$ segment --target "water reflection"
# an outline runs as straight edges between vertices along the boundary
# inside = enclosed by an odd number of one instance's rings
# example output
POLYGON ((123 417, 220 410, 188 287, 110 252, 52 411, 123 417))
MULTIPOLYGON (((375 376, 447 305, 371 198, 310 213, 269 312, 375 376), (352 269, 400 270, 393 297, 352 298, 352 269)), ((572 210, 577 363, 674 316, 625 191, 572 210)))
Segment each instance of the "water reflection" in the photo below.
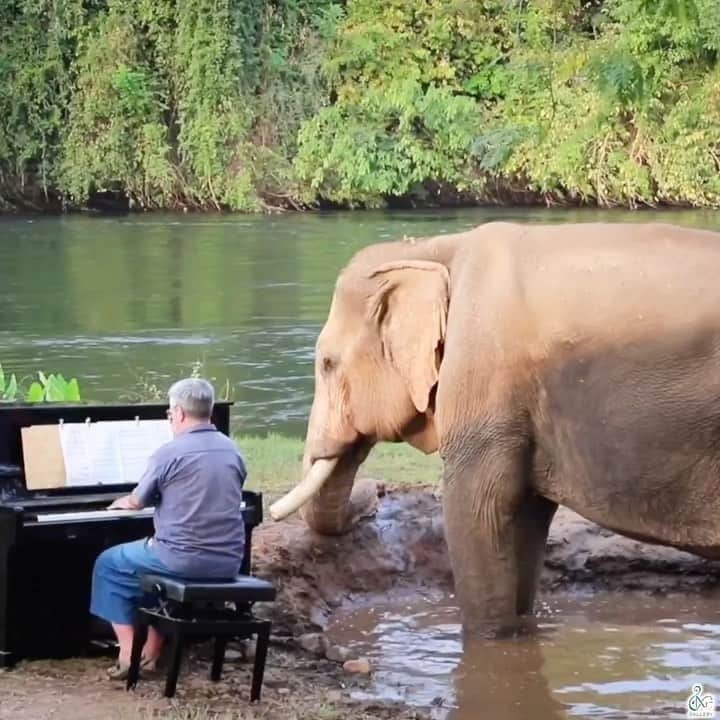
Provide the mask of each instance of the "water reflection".
POLYGON ((450 676, 450 683, 455 699, 455 706, 446 716, 447 720, 526 720, 530 717, 545 720, 559 720, 566 717, 565 706, 554 697, 544 671, 545 659, 542 646, 538 640, 524 639, 499 643, 478 641, 465 643, 461 660, 450 676))

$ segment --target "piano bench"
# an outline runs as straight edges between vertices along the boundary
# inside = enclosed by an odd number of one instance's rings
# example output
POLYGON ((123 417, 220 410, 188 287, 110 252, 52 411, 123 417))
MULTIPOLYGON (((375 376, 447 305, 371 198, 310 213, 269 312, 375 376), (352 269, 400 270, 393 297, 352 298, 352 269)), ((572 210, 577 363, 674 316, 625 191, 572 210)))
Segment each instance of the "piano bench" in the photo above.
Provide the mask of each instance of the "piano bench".
POLYGON ((261 620, 252 615, 251 608, 255 602, 274 600, 276 593, 271 583, 251 576, 241 576, 228 581, 186 580, 156 575, 143 575, 140 579, 142 589, 158 598, 158 608, 140 608, 135 625, 130 667, 128 673, 126 686, 127 690, 135 686, 138 680, 142 649, 147 638, 148 627, 152 625, 159 632, 170 639, 170 655, 164 693, 165 697, 172 697, 175 693, 184 643, 188 638, 214 638, 213 657, 210 677, 214 682, 220 679, 226 644, 229 638, 248 638, 257 635, 250 699, 255 702, 260 697, 271 626, 270 620, 261 620))

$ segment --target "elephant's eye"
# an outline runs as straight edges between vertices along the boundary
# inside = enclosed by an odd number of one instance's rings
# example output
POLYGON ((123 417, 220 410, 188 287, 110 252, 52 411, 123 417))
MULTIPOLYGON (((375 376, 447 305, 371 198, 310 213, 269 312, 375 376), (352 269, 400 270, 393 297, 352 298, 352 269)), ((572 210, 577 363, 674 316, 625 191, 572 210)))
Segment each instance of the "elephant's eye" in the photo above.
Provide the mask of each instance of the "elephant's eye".
POLYGON ((334 366, 334 362, 332 358, 326 356, 322 358, 321 364, 323 372, 327 373, 331 371, 334 366))

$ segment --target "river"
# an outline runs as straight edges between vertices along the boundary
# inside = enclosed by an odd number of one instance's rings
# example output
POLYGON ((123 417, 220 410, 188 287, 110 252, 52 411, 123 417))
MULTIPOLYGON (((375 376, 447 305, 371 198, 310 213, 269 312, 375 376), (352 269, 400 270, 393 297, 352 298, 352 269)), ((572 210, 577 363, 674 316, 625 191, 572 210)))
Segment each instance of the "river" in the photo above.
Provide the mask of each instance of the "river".
POLYGON ((39 370, 77 377, 85 400, 106 401, 149 399, 165 391, 172 381, 191 372, 194 363, 202 363, 201 371, 214 380, 220 396, 234 399, 233 430, 262 435, 270 431, 302 437, 313 391, 313 348, 328 309, 337 272, 359 248, 374 242, 462 230, 490 220, 517 220, 525 222, 613 221, 670 221, 699 227, 720 228, 720 215, 711 211, 648 212, 498 208, 292 214, 271 216, 141 214, 116 217, 0 217, 0 362, 4 370, 29 380, 39 370))

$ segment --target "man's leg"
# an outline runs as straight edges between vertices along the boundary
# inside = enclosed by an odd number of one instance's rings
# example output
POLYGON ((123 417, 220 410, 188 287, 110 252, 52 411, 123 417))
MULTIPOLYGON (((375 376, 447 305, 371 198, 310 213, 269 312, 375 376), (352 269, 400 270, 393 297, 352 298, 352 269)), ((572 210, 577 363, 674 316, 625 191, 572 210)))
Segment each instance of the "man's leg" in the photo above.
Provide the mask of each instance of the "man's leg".
POLYGON ((157 631, 154 627, 150 626, 148 630, 148 636, 142 652, 142 657, 149 663, 156 662, 161 653, 164 643, 164 636, 157 631))
POLYGON ((133 625, 128 625, 115 623, 111 623, 113 629, 117 638, 119 646, 119 652, 118 661, 121 666, 129 665, 134 633, 134 629, 133 625))
MULTIPOLYGON (((114 623, 111 623, 119 644, 119 653, 118 662, 123 666, 129 664, 134 635, 134 626, 114 623)), ((143 664, 151 664, 157 661, 161 653, 164 642, 164 637, 151 626, 148 629, 148 636, 142 651, 143 664)))
MULTIPOLYGON (((161 561, 157 558, 153 549, 148 547, 145 539, 109 548, 99 555, 95 563, 92 587, 91 612, 111 623, 119 644, 119 662, 122 667, 129 664, 134 631, 134 623, 138 607, 142 606, 146 596, 140 587, 138 576, 144 573, 156 573, 171 574, 161 561)), ((162 636, 150 627, 143 654, 146 659, 156 659, 162 647, 162 636)))

